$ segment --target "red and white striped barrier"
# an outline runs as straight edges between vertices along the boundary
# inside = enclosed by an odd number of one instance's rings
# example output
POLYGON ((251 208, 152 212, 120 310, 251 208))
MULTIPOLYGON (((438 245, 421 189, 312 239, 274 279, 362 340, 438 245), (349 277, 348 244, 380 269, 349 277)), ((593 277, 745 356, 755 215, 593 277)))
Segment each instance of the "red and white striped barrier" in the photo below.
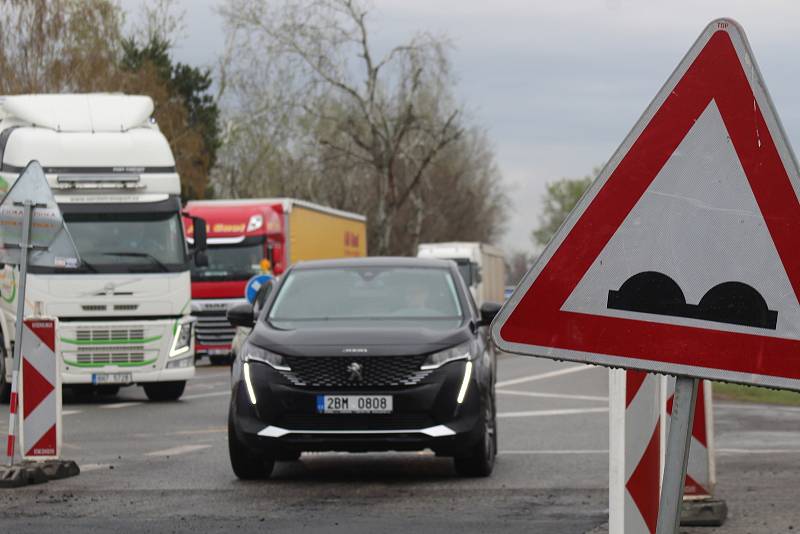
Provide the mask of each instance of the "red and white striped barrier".
MULTIPOLYGON (((609 482, 609 534, 655 534, 666 440, 671 412, 675 379, 637 371, 611 370, 609 374, 610 428, 609 482)), ((715 487, 715 467, 713 451, 713 419, 711 385, 710 381, 700 381, 685 483, 685 500, 709 500, 715 487)))
MULTIPOLYGON (((684 499, 706 499, 712 496, 716 482, 715 464, 713 452, 713 402, 711 390, 711 382, 703 380, 698 389, 697 401, 688 460, 684 491, 684 499)), ((675 379, 671 376, 668 380, 667 390, 668 394, 664 409, 664 416, 667 421, 667 430, 672 410, 672 405, 675 383, 675 379)))
POLYGON ((21 367, 19 404, 20 408, 20 446, 21 456, 25 459, 56 459, 60 456, 61 434, 61 399, 60 372, 55 350, 56 334, 56 320, 48 318, 31 318, 24 321, 21 351, 22 363, 21 367))
POLYGON ((658 514, 663 435, 661 421, 662 390, 661 377, 643 372, 619 370, 610 370, 609 375, 610 423, 609 464, 610 485, 609 502, 609 534, 651 534, 655 532, 658 514))
POLYGON ((16 369, 12 371, 12 378, 9 408, 10 408, 8 433, 6 453, 8 465, 12 465, 14 460, 15 450, 16 428, 15 429, 18 407, 18 396, 17 392, 18 388, 18 373, 16 369))

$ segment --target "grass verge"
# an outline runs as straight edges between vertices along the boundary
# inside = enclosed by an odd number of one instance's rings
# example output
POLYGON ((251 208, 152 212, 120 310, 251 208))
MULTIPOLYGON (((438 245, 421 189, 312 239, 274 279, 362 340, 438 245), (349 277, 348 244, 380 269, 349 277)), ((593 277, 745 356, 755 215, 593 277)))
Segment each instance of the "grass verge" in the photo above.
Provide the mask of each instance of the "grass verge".
POLYGON ((759 387, 725 383, 713 382, 713 393, 715 399, 755 403, 783 405, 800 406, 800 393, 782 390, 775 390, 759 387))

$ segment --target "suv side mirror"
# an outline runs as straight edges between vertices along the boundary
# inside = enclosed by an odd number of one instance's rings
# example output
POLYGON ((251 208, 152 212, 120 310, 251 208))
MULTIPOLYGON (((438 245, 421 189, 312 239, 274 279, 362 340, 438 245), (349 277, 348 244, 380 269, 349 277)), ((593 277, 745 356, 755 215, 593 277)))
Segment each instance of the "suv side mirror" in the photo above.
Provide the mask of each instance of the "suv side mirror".
POLYGON ((502 306, 500 304, 492 302, 486 302, 481 305, 480 310, 480 322, 479 326, 487 326, 491 324, 495 317, 499 312, 502 306))
POLYGON ((233 326, 250 327, 254 327, 255 320, 253 306, 249 303, 241 303, 231 307, 227 311, 226 316, 228 320, 233 326))

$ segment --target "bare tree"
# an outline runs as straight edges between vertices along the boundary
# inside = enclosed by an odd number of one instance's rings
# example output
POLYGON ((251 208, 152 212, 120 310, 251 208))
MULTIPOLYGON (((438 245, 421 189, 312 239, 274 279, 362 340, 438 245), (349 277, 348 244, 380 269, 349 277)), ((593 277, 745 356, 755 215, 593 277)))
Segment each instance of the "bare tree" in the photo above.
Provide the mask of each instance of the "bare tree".
POLYGON ((356 0, 285 0, 278 2, 263 0, 229 0, 221 10, 230 31, 242 36, 244 43, 261 43, 261 56, 267 56, 269 62, 293 73, 295 120, 301 123, 309 136, 306 140, 318 145, 325 157, 326 169, 332 168, 335 161, 343 165, 353 178, 367 178, 374 192, 374 208, 370 222, 377 231, 372 234, 371 251, 380 254, 396 252, 393 242, 395 223, 400 212, 412 199, 438 155, 463 135, 462 112, 450 94, 451 80, 444 42, 422 33, 378 58, 371 44, 367 23, 368 9, 356 0))

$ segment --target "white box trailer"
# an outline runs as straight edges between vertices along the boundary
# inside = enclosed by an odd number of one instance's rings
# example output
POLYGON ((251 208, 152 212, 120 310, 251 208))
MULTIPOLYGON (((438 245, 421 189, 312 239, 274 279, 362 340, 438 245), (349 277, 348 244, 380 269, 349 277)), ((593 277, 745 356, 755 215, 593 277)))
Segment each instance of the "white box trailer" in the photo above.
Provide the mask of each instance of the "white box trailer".
MULTIPOLYGON (((35 304, 45 315, 58 317, 57 348, 63 384, 77 386, 82 393, 92 393, 95 387, 110 395, 123 385, 142 384, 149 398, 157 400, 176 399, 182 394, 186 381, 194 375, 193 319, 190 306, 190 256, 184 236, 181 214, 180 181, 168 142, 151 117, 154 105, 150 97, 115 94, 67 94, 59 95, 23 95, 0 97, 0 193, 5 192, 30 160, 39 160, 83 261, 81 268, 70 271, 29 268, 26 304, 30 314, 35 304)), ((0 395, 8 392, 16 310, 18 269, 0 265, 0 395)))
POLYGON ((504 302, 505 274, 505 260, 503 252, 498 248, 488 244, 476 242, 446 242, 442 243, 429 243, 419 244, 417 257, 448 259, 455 261, 463 278, 470 288, 477 305, 481 306, 484 302, 493 302, 501 304, 504 302))

